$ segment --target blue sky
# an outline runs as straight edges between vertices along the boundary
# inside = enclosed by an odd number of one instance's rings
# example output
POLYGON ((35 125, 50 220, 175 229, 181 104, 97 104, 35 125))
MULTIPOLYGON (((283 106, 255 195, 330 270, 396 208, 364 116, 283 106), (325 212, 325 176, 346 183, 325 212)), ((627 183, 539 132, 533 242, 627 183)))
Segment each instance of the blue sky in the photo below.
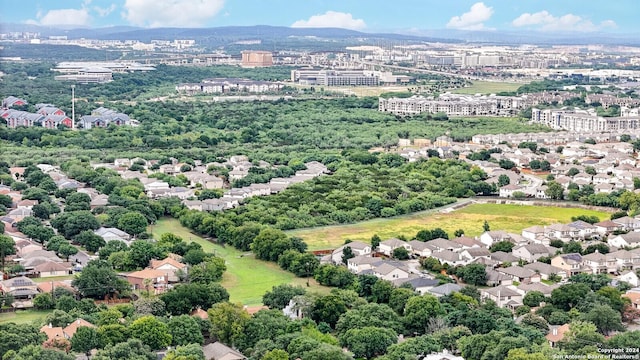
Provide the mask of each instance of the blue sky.
POLYGON ((43 25, 72 25, 96 27, 122 25, 149 27, 173 26, 186 27, 209 27, 235 25, 270 25, 304 27, 341 27, 369 32, 388 31, 409 33, 423 30, 444 29, 563 32, 567 31, 632 33, 640 32, 640 22, 636 19, 640 9, 640 2, 635 0, 594 1, 590 0, 486 0, 482 1, 454 0, 120 0, 20 0, 1 0, 0 22, 29 23, 43 25))

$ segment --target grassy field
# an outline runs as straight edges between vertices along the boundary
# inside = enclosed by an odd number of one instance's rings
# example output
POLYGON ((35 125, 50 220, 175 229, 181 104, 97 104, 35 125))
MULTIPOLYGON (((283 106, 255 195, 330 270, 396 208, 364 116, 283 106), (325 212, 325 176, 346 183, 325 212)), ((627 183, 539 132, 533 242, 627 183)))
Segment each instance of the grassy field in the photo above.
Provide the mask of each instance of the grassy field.
POLYGON ((9 322, 13 322, 19 324, 30 324, 32 323, 39 327, 41 326, 44 320, 45 316, 51 312, 50 310, 38 311, 40 310, 34 310, 19 310, 15 312, 3 313, 0 314, 0 323, 9 322))
POLYGON ((483 224, 486 219, 493 230, 505 230, 511 232, 520 233, 522 229, 535 225, 546 225, 558 222, 570 222, 572 216, 583 215, 596 215, 602 220, 610 218, 608 213, 576 208, 544 207, 521 205, 473 204, 451 213, 441 213, 425 212, 385 219, 377 219, 353 224, 322 227, 290 231, 289 235, 302 237, 308 245, 310 250, 331 249, 342 245, 346 239, 357 240, 368 242, 374 234, 378 234, 383 240, 402 235, 412 238, 419 230, 440 227, 453 236, 454 231, 462 228, 467 236, 477 236, 483 232, 483 224))
MULTIPOLYGON (((205 251, 213 253, 225 259, 227 268, 221 284, 227 289, 230 295, 230 301, 237 302, 250 306, 261 305, 263 294, 274 286, 286 283, 306 287, 306 279, 295 277, 292 273, 282 270, 274 263, 258 260, 250 253, 243 253, 230 246, 223 246, 215 244, 192 233, 175 219, 167 218, 159 220, 150 230, 158 238, 161 234, 169 232, 179 236, 188 242, 192 241, 201 244, 205 251)), ((329 289, 319 285, 311 278, 309 291, 323 293, 328 293, 329 289)))
POLYGON ((474 81, 472 85, 468 87, 450 90, 451 93, 462 94, 495 94, 501 92, 512 91, 516 91, 520 86, 524 85, 523 83, 501 82, 474 81))

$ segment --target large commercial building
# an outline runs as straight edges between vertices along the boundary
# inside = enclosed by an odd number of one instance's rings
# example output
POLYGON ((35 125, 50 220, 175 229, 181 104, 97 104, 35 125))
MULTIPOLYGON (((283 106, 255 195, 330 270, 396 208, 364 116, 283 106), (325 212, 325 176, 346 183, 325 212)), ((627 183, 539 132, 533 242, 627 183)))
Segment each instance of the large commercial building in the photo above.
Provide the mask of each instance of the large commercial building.
POLYGON ((284 85, 279 82, 271 82, 237 78, 213 78, 204 80, 200 83, 189 83, 181 84, 176 86, 176 91, 187 94, 210 93, 225 93, 236 92, 263 93, 281 90, 284 85))
POLYGON ((265 51, 242 51, 242 60, 241 65, 244 67, 266 67, 273 66, 273 57, 271 52, 265 51))
POLYGON ((534 123, 544 125, 557 130, 564 130, 580 132, 589 131, 605 131, 628 130, 640 129, 640 116, 606 117, 599 116, 592 111, 578 110, 548 109, 543 110, 534 108, 532 111, 532 116, 531 121, 534 123))
POLYGON ((308 85, 335 86, 375 86, 379 85, 381 81, 379 73, 374 71, 352 70, 306 70, 292 70, 291 75, 292 82, 297 82, 301 84, 308 85))

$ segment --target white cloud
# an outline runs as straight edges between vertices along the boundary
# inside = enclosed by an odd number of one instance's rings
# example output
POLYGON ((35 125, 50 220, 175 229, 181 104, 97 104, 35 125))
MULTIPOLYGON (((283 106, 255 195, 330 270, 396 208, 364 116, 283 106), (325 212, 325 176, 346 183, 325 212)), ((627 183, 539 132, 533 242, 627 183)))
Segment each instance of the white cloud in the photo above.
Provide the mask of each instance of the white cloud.
POLYGON ((94 6, 93 9, 100 17, 104 17, 109 15, 110 14, 116 9, 116 6, 113 2, 109 7, 103 8, 98 6, 94 6))
POLYGON ((358 30, 366 28, 366 22, 362 19, 354 19, 352 15, 353 14, 333 11, 327 11, 326 13, 314 15, 307 20, 299 20, 293 23, 290 27, 297 28, 320 28, 331 27, 358 30))
POLYGON ((47 26, 62 25, 86 26, 90 24, 91 20, 91 16, 86 8, 80 9, 56 9, 50 10, 43 16, 39 17, 39 24, 47 26))
POLYGON ((182 27, 196 27, 204 25, 207 21, 219 13, 224 5, 224 0, 126 0, 124 6, 125 10, 121 15, 133 25, 155 27, 171 26, 182 27))
POLYGON ((588 32, 600 30, 606 28, 614 28, 618 26, 614 21, 610 20, 603 21, 599 24, 595 24, 591 21, 580 16, 569 13, 558 17, 553 15, 547 11, 545 10, 535 13, 524 13, 512 21, 512 25, 516 27, 535 27, 543 31, 567 31, 588 32))
POLYGON ((448 28, 466 30, 488 30, 484 26, 484 22, 490 19, 494 12, 493 8, 487 6, 482 2, 477 2, 471 6, 469 11, 459 16, 455 16, 450 19, 446 26, 448 28))

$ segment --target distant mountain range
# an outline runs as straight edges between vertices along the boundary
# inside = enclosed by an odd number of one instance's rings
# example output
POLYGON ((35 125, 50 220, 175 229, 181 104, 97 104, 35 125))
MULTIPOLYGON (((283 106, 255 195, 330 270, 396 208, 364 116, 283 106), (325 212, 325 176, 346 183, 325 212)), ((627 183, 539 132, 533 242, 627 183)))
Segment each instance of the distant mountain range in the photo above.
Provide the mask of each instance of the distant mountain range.
POLYGON ((44 37, 65 35, 70 39, 87 38, 109 40, 137 40, 145 42, 152 40, 194 39, 212 45, 221 45, 242 40, 282 41, 289 38, 316 40, 320 39, 341 40, 366 44, 374 44, 378 41, 418 42, 433 42, 456 43, 462 42, 504 44, 531 44, 548 45, 571 44, 579 45, 596 44, 623 45, 640 46, 640 34, 590 33, 513 32, 493 31, 427 30, 406 33, 370 33, 338 28, 295 28, 263 25, 249 26, 235 26, 204 28, 143 28, 127 26, 96 28, 73 28, 51 27, 24 24, 4 23, 0 25, 0 32, 38 32, 44 37))

